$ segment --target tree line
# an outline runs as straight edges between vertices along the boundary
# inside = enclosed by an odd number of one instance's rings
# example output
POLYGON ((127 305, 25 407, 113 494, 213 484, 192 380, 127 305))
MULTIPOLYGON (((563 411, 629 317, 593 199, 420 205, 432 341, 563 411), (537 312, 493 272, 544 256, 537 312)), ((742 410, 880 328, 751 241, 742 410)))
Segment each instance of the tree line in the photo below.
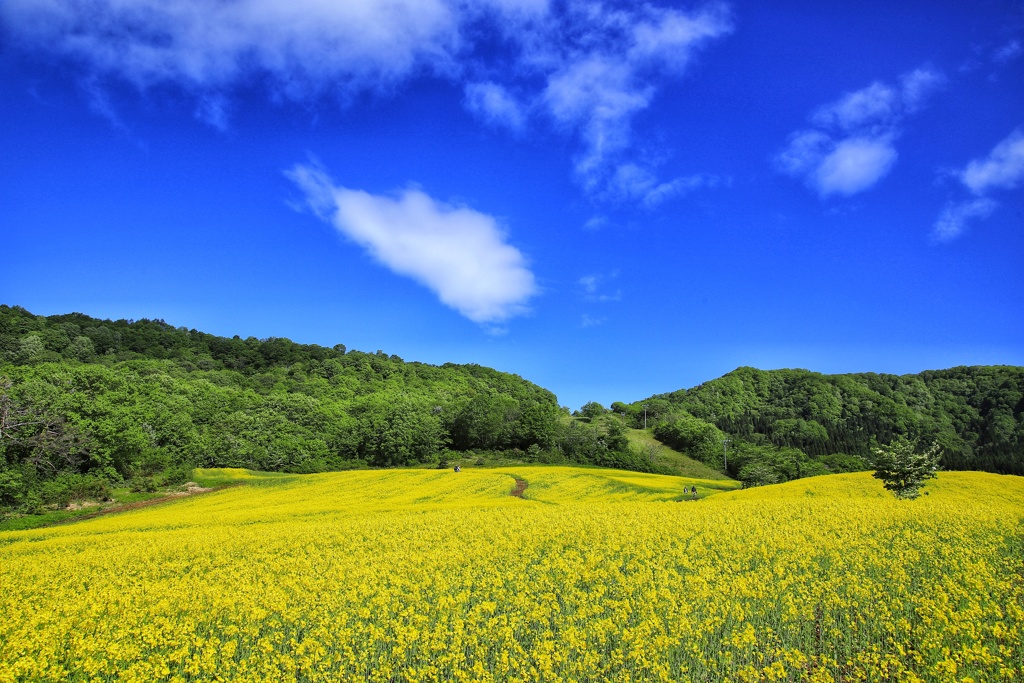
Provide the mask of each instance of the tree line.
POLYGON ((525 461, 587 463, 648 470, 651 465, 608 429, 572 421, 551 392, 514 375, 475 365, 432 365, 405 361, 393 355, 295 343, 287 339, 226 338, 172 326, 160 320, 101 320, 82 315, 35 316, 21 307, 0 306, 0 509, 35 510, 82 496, 101 495, 107 487, 127 484, 144 487, 184 480, 193 467, 235 467, 303 473, 355 468, 442 465, 452 458, 500 453, 525 461))
POLYGON ((867 373, 828 375, 797 369, 767 371, 744 367, 691 389, 657 395, 629 404, 615 402, 611 408, 632 426, 641 427, 645 416, 657 439, 722 470, 728 456, 728 475, 753 483, 765 483, 829 472, 868 468, 874 450, 899 438, 922 444, 938 443, 942 468, 1024 475, 1024 368, 1012 366, 974 366, 902 375, 867 373))
POLYGON ((938 443, 942 467, 1024 475, 1024 368, 1005 366, 956 368, 901 376, 869 373, 828 376, 807 371, 741 368, 699 386, 605 408, 590 402, 572 419, 551 392, 517 376, 477 365, 409 363, 394 355, 296 343, 286 338, 221 337, 152 320, 101 320, 81 314, 37 316, 20 307, 0 305, 0 513, 59 505, 74 497, 99 497, 115 485, 147 487, 184 480, 194 467, 235 467, 303 473, 366 467, 439 466, 464 456, 507 457, 526 462, 568 462, 656 472, 652 459, 629 445, 625 429, 649 427, 661 442, 752 486, 831 472, 868 469, 873 451, 902 437, 916 444, 938 443))

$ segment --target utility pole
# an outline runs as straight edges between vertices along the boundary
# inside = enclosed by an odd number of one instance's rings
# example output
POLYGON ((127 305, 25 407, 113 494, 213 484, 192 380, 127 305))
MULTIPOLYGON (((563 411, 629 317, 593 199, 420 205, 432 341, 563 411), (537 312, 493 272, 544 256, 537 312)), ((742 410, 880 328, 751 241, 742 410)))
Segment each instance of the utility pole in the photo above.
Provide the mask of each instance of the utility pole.
POLYGON ((647 427, 647 410, 648 406, 647 404, 643 404, 644 412, 644 428, 646 431, 647 427))
POLYGON ((722 439, 723 448, 724 466, 727 475, 728 472, 727 449, 727 445, 732 441, 729 439, 722 439))

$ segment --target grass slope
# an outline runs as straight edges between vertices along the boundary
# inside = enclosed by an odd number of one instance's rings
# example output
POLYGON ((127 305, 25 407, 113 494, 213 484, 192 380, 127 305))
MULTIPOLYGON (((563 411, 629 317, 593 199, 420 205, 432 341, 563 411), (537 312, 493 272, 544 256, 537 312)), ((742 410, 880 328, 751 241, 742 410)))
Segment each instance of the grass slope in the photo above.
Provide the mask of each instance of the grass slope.
POLYGON ((639 449, 642 453, 649 454, 655 463, 671 470, 680 476, 711 480, 723 480, 732 481, 729 477, 699 461, 691 458, 658 441, 649 430, 639 429, 628 429, 626 434, 631 445, 639 449))

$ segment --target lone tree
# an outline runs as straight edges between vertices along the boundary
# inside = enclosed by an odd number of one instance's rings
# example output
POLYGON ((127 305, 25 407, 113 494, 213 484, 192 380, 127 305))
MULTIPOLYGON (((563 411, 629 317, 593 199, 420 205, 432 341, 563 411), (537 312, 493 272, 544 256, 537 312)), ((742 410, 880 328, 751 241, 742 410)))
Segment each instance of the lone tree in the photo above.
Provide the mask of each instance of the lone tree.
POLYGON ((925 452, 919 454, 913 444, 905 437, 899 436, 888 445, 874 450, 875 456, 872 463, 876 470, 873 476, 882 480, 885 488, 891 491, 899 499, 914 499, 918 497, 925 480, 936 476, 940 459, 940 448, 937 442, 932 444, 925 452))

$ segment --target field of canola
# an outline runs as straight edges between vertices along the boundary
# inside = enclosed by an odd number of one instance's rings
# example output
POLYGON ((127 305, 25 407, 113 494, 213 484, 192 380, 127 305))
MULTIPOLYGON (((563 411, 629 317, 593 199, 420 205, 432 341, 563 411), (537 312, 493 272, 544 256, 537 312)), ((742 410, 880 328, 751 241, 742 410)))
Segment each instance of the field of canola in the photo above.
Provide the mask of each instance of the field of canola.
POLYGON ((919 501, 896 501, 868 474, 839 475, 744 491, 715 492, 732 482, 696 482, 702 499, 679 503, 681 487, 695 482, 671 477, 586 469, 525 467, 503 470, 353 472, 298 476, 261 476, 239 471, 205 472, 249 484, 146 509, 48 529, 0 533, 0 683, 22 681, 1024 681, 1024 479, 977 473, 941 473, 919 501), (509 495, 516 477, 529 481, 524 500, 509 495))

